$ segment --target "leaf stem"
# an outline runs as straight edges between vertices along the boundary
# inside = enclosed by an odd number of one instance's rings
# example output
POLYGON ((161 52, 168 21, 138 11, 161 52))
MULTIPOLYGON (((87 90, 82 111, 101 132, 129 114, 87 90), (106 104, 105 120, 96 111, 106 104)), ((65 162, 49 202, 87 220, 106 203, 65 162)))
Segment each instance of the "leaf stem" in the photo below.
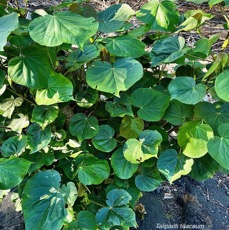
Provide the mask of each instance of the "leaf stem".
POLYGON ((20 10, 20 8, 19 1, 17 0, 15 0, 16 4, 18 10, 20 10))
POLYGON ((102 207, 106 207, 105 206, 97 202, 90 200, 90 202, 102 207))
POLYGON ((31 104, 35 106, 35 103, 34 103, 20 94, 19 94, 13 90, 8 87, 7 86, 7 90, 8 90, 12 93, 26 101, 31 104))

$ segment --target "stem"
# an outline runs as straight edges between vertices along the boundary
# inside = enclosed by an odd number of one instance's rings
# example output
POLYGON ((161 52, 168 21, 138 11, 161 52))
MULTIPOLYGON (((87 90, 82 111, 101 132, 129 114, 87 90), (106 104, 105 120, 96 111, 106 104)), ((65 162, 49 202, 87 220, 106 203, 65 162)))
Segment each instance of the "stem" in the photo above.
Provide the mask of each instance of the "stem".
POLYGON ((12 93, 26 101, 31 104, 35 106, 35 104, 31 101, 20 94, 19 94, 8 87, 6 88, 12 93))
POLYGON ((17 7, 18 10, 20 10, 20 6, 18 0, 15 0, 17 7))
POLYGON ((105 206, 101 204, 94 201, 90 200, 90 202, 102 207, 106 207, 105 206))
POLYGON ((0 129, 6 129, 10 130, 12 129, 6 126, 0 126, 0 129))

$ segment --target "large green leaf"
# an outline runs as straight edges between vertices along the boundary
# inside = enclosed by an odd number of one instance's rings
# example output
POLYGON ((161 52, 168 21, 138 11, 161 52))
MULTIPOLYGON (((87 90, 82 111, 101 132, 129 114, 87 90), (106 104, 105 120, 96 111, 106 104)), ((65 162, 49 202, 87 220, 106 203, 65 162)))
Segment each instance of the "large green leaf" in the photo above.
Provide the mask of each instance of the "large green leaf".
POLYGON ((52 127, 48 126, 43 130, 38 124, 34 123, 35 124, 30 125, 27 132, 27 142, 30 149, 30 153, 34 153, 37 152, 42 149, 46 147, 48 147, 47 146, 51 140, 51 128, 52 127))
POLYGON ((61 12, 57 12, 52 15, 48 15, 41 17, 35 19, 30 23, 29 28, 30 35, 33 40, 41 45, 47 46, 51 47, 61 45, 62 43, 66 43, 73 44, 83 47, 84 43, 93 35, 97 32, 98 27, 98 23, 96 22, 94 18, 86 18, 76 14, 72 12, 65 11, 61 12))
POLYGON ((60 188, 60 183, 61 179, 60 175, 57 171, 53 170, 48 170, 39 172, 30 178, 27 182, 24 188, 22 196, 22 205, 24 216, 26 229, 31 230, 33 229, 60 230, 64 224, 64 220, 67 215, 67 212, 65 206, 67 203, 67 199, 66 192, 60 188))
POLYGON ((5 46, 7 42, 7 38, 9 34, 19 26, 18 18, 18 14, 16 13, 17 12, 13 13, 0 17, 0 32, 1 36, 0 43, 0 51, 3 51, 3 47, 5 46))
POLYGON ((127 116, 133 116, 133 113, 131 105, 130 97, 124 94, 119 95, 121 96, 120 98, 116 97, 114 97, 113 102, 111 101, 107 101, 105 106, 106 110, 110 113, 111 117, 122 117, 126 115, 127 116))
POLYGON ((122 58, 117 60, 113 65, 107 62, 102 62, 98 61, 93 63, 92 67, 88 68, 86 75, 86 80, 89 86, 95 89, 105 92, 111 93, 119 97, 119 91, 125 91, 133 85, 142 78, 143 74, 143 68, 141 64, 137 61, 130 57, 128 58, 122 58))
POLYGON ((182 154, 178 154, 176 150, 172 149, 167 149, 161 153, 158 160, 157 165, 158 170, 167 178, 170 183, 178 179, 183 175, 187 175, 191 171, 193 163, 194 163, 193 159, 190 159, 185 156, 182 154))
POLYGON ((133 138, 137 138, 141 132, 142 132, 144 128, 144 124, 143 120, 137 117, 135 118, 126 116, 124 117, 123 118, 120 127, 120 136, 122 136, 126 138, 127 139, 133 138))
POLYGON ((21 51, 21 55, 17 57, 12 58, 9 62, 9 66, 8 71, 9 76, 15 83, 26 86, 30 88, 40 89, 41 88, 46 88, 48 85, 48 80, 50 75, 54 73, 54 71, 51 63, 49 57, 50 56, 49 51, 47 48, 45 48, 37 46, 30 46, 23 48, 21 51))
POLYGON ((47 106, 43 105, 41 106, 37 106, 33 109, 32 114, 31 122, 35 122, 40 125, 43 129, 49 124, 53 122, 58 116, 58 114, 59 110, 57 106, 47 106))
POLYGON ((73 115, 70 120, 69 130, 72 135, 77 137, 78 138, 80 142, 86 139, 88 139, 92 138, 98 133, 99 129, 99 127, 97 119, 93 116, 86 116, 86 115, 82 113, 78 113, 74 115, 73 115))
POLYGON ((148 88, 139 88, 133 92, 131 96, 132 100, 132 104, 136 107, 140 108, 137 113, 139 117, 146 121, 159 121, 163 116, 167 107, 169 106, 170 97, 167 95, 161 92, 148 88))
POLYGON ((122 36, 108 39, 108 42, 105 47, 111 54, 120 57, 130 57, 137 58, 141 56, 145 53, 145 44, 138 39, 131 36, 125 35, 126 36, 122 36))
POLYGON ((11 94, 11 97, 6 99, 1 103, 0 104, 0 114, 4 117, 11 118, 12 115, 15 108, 16 107, 18 107, 22 105, 23 101, 23 99, 19 97, 18 96, 15 100, 11 94))
POLYGON ((138 165, 137 164, 133 164, 126 160, 123 154, 123 149, 121 148, 119 148, 112 154, 111 159, 111 165, 114 171, 114 174, 118 177, 122 179, 127 179, 131 178, 136 171, 137 171, 138 167, 138 165))
POLYGON ((73 86, 70 80, 65 77, 61 74, 55 74, 51 76, 50 76, 47 83, 47 87, 44 88, 46 89, 38 90, 37 90, 35 99, 37 104, 40 105, 50 105, 55 104, 61 102, 67 102, 74 99, 72 95, 73 93, 73 86))
POLYGON ((129 227, 136 227, 137 225, 135 218, 135 214, 134 212, 131 208, 130 209, 128 204, 132 198, 131 197, 129 193, 122 189, 114 189, 107 193, 107 201, 106 199, 107 207, 100 208, 96 214, 96 220, 99 226, 103 229, 112 229, 110 228, 116 226, 129 227))
POLYGON ((139 9, 141 10, 137 12, 137 18, 141 21, 151 26, 151 30, 168 31, 172 31, 176 28, 175 27, 179 20, 179 14, 177 10, 176 9, 176 5, 173 1, 169 0, 163 0, 159 1, 157 0, 153 0, 148 3, 144 5, 139 9))
POLYGON ((227 70, 223 72, 216 77, 215 85, 215 89, 217 94, 219 97, 220 98, 228 102, 229 102, 229 70, 227 70))
POLYGON ((21 158, 12 158, 8 159, 0 158, 0 190, 4 190, 13 188, 19 184, 24 178, 24 177, 27 173, 29 169, 31 162, 21 158))
POLYGON ((206 93, 205 85, 201 83, 200 83, 196 85, 196 83, 194 79, 190 77, 177 77, 171 81, 168 87, 168 89, 171 95, 172 99, 175 99, 185 104, 193 104, 193 105, 201 101, 204 97, 206 93))
POLYGON ((197 121, 191 121, 183 123, 183 124, 180 128, 177 135, 178 142, 179 146, 183 149, 184 156, 185 155, 192 158, 199 158, 205 155, 208 151, 207 146, 208 140, 214 136, 212 130, 210 126, 206 124, 201 124, 201 122, 197 121))
POLYGON ((97 158, 92 155, 90 155, 86 157, 80 165, 78 169, 78 177, 81 183, 85 185, 98 184, 102 183, 103 181, 109 177, 110 173, 110 168, 108 162, 105 160, 101 160, 97 158))
POLYGON ((9 157, 13 155, 19 155, 24 152, 25 148, 27 145, 27 141, 26 136, 13 136, 11 137, 5 141, 3 143, 1 147, 1 154, 5 157, 9 157))
POLYGON ((174 125, 180 125, 186 121, 186 119, 191 118, 193 115, 193 106, 191 105, 187 105, 175 100, 172 100, 170 104, 166 111, 164 116, 163 118, 170 123, 174 125))
POLYGON ((184 55, 187 51, 188 50, 184 48, 185 44, 185 40, 183 37, 179 36, 172 36, 174 37, 170 37, 162 39, 161 39, 155 42, 151 51, 150 56, 152 61, 151 64, 152 66, 156 66, 161 64, 164 63, 169 63, 173 62, 182 57, 184 57, 184 55))
POLYGON ((159 187, 162 181, 159 171, 154 167, 155 168, 144 168, 141 170, 141 174, 137 175, 135 178, 135 184, 139 190, 145 192, 149 192, 153 191, 159 187))
POLYGON ((135 12, 133 11, 129 5, 125 4, 117 4, 110 6, 110 7, 103 11, 98 14, 99 27, 99 31, 106 33, 114 32, 120 29, 129 18, 130 16, 134 15, 135 12))
POLYGON ((153 157, 156 157, 158 152, 158 148, 161 142, 162 142, 162 138, 161 134, 157 131, 148 130, 144 130, 140 135, 139 137, 139 141, 135 139, 129 139, 125 142, 123 150, 125 159, 133 164, 138 164, 145 161, 146 160, 153 157))
POLYGON ((85 210, 84 211, 80 211, 77 216, 77 220, 72 221, 64 230, 93 230, 97 229, 97 225, 96 221, 95 216, 92 212, 85 210))
POLYGON ((116 147, 117 143, 116 139, 114 138, 113 137, 115 133, 114 129, 111 126, 107 125, 102 125, 99 127, 99 131, 96 135, 92 140, 92 142, 95 148, 103 152, 110 152, 116 147))
POLYGON ((200 158, 194 159, 194 163, 192 167, 192 171, 189 174, 189 176, 196 180, 206 180, 213 177, 216 172, 219 168, 219 164, 208 154, 206 154, 206 155, 200 158))
POLYGON ((213 104, 212 104, 208 102, 199 102, 195 107, 195 117, 202 119, 203 119, 210 125, 214 132, 214 133, 218 135, 218 126, 224 123, 229 123, 229 103, 224 103, 224 104, 216 102, 213 104))
POLYGON ((207 146, 208 147, 208 151, 212 158, 213 158, 224 168, 228 170, 229 170, 229 123, 224 123, 226 124, 222 124, 218 127, 218 131, 220 136, 216 136, 210 139, 207 146))

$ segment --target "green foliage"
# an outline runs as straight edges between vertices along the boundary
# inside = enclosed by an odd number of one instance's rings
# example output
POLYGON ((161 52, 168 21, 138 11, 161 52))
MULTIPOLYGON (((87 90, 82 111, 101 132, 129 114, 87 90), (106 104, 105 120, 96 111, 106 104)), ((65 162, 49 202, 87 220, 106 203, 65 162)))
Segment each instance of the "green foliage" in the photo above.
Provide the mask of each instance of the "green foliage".
MULTIPOLYGON (((228 38, 224 42, 221 53, 213 54, 212 47, 220 37, 216 35, 206 38, 201 32, 201 26, 215 15, 199 10, 191 10, 182 13, 177 10, 176 0, 153 0, 142 6, 136 13, 128 4, 115 4, 101 12, 97 12, 87 1, 65 1, 65 2, 40 14, 32 14, 32 21, 26 20, 25 9, 6 8, 6 2, 0 6, 0 148, 0 190, 5 190, 17 187, 18 196, 21 200, 26 229, 41 230, 62 229, 66 230, 81 229, 93 230, 100 229, 128 229, 136 226, 134 208, 142 192, 149 192, 155 190, 165 181, 172 183, 183 175, 188 175, 197 180, 205 180, 211 177, 219 170, 229 171, 229 100, 228 96, 229 58, 227 50, 228 38), (181 31, 193 31, 201 35, 191 47, 182 35, 181 31), (143 23, 133 29, 129 20, 135 15, 143 23), (205 100, 206 95, 210 95, 212 103, 205 100), (166 68, 169 64, 172 71, 168 72, 166 68)), ((207 1, 210 7, 219 6, 226 21, 224 28, 228 30, 228 16, 222 12, 224 5, 229 5, 228 0, 190 0, 198 5, 207 1)))

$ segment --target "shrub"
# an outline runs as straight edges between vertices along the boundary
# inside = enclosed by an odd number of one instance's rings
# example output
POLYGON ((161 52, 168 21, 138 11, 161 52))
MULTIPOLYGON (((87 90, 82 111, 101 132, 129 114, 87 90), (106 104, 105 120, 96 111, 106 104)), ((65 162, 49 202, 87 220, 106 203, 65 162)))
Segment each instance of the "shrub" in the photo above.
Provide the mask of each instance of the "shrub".
MULTIPOLYGON (((116 4, 99 13, 90 5, 79 0, 65 2, 46 11, 40 10, 34 12, 31 20, 26 19, 26 8, 16 9, 5 6, 7 1, 0 1, 0 31, 1 35, 0 48, 0 95, 0 124, 1 146, 0 169, 0 190, 6 190, 16 187, 25 220, 26 229, 107 229, 126 229, 136 226, 134 207, 142 193, 155 190, 164 181, 172 182, 184 175, 188 175, 197 180, 205 180, 220 170, 228 173, 229 167, 229 56, 226 51, 228 35, 224 42, 220 53, 212 54, 212 46, 220 39, 218 34, 205 38, 201 31, 202 25, 214 16, 201 10, 190 10, 181 14, 173 0, 152 1, 144 5, 136 13, 128 4, 116 4), (200 36, 191 46, 182 36, 182 32, 195 31, 200 36), (137 27, 133 28, 130 20, 135 16, 141 22, 137 27), (205 100, 207 94, 211 99, 205 100)), ((209 1, 210 8, 215 4, 222 9, 229 1, 209 1)), ((225 13, 225 31, 228 30, 228 17, 225 13)), ((197 3, 207 2, 192 0, 197 3)))

